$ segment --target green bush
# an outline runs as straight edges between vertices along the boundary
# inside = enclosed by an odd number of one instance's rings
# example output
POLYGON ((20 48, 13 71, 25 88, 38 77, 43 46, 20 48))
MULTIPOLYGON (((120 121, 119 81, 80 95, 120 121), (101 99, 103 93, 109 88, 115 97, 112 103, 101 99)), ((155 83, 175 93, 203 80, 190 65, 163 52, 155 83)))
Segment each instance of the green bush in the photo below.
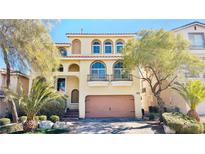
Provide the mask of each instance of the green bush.
POLYGON ((64 114, 65 108, 65 101, 54 101, 56 102, 52 102, 45 104, 39 112, 40 115, 47 115, 49 117, 53 115, 63 116, 62 115, 64 114))
POLYGON ((22 123, 26 122, 27 118, 27 116, 22 116, 20 117, 19 118, 19 122, 22 123))
POLYGON ((51 121, 55 123, 56 122, 60 120, 59 116, 55 115, 52 115, 50 118, 51 121))
POLYGON ((204 128, 203 124, 199 122, 194 119, 193 118, 181 113, 177 112, 172 112, 170 113, 163 113, 163 117, 164 123, 172 129, 176 131, 176 133, 181 134, 199 134, 204 132, 204 128))
POLYGON ((23 131, 23 127, 22 123, 15 123, 15 124, 3 126, 0 128, 0 133, 12 133, 17 132, 15 133, 22 131, 23 131))
POLYGON ((39 116, 35 116, 34 119, 35 121, 39 121, 39 116))
POLYGON ((45 115, 41 115, 40 117, 39 115, 39 120, 42 121, 43 121, 47 120, 47 116, 45 115))
POLYGON ((2 118, 1 117, 0 122, 1 127, 3 125, 10 124, 11 122, 12 121, 8 118, 2 118))

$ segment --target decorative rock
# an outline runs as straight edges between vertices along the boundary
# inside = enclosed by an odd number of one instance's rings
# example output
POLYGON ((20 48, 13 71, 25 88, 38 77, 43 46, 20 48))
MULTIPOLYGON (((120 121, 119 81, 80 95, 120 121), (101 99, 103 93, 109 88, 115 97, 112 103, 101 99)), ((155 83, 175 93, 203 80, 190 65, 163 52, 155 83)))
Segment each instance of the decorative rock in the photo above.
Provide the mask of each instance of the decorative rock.
POLYGON ((52 128, 54 124, 53 122, 47 120, 45 121, 40 121, 39 124, 39 128, 48 129, 52 128))
POLYGON ((58 129, 67 129, 71 126, 69 125, 73 125, 69 122, 63 122, 57 121, 53 126, 53 128, 58 129))
POLYGON ((163 125, 164 131, 166 134, 176 134, 176 131, 172 129, 168 126, 167 125, 163 125))

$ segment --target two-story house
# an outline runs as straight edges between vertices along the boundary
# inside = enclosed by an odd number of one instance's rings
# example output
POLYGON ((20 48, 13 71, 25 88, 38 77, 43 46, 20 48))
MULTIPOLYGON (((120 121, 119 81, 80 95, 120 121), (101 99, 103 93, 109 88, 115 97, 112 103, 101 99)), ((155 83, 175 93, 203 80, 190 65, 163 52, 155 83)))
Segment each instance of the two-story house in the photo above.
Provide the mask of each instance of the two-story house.
MULTIPOLYGON (((175 27, 172 31, 177 34, 182 34, 190 43, 190 47, 189 52, 190 52, 196 55, 202 59, 205 60, 205 24, 203 23, 197 22, 193 22, 176 28, 175 27)), ((165 102, 167 107, 177 107, 181 110, 179 111, 186 113, 189 109, 188 105, 186 103, 182 97, 176 92, 176 91, 168 89, 170 90, 167 90, 162 93, 162 97, 165 102)), ((148 86, 143 82, 145 87, 141 87, 142 91, 141 95, 142 97, 142 101, 143 107, 147 112, 149 108, 149 106, 153 106, 157 105, 155 98, 153 96, 150 91, 148 86)), ((185 79, 198 79, 204 81, 205 81, 205 75, 203 71, 199 76, 193 75, 186 71, 184 75, 185 79)), ((205 115, 205 101, 198 106, 197 110, 199 114, 204 115, 205 115)))
POLYGON ((126 42, 137 35, 134 33, 67 33, 66 35, 71 43, 57 43, 56 46, 58 47, 61 54, 61 64, 57 72, 55 72, 56 86, 57 90, 62 91, 68 96, 67 107, 70 110, 79 110, 79 118, 85 118, 90 117, 94 118, 99 117, 141 117, 141 110, 142 108, 140 94, 140 80, 132 76, 138 75, 136 70, 128 74, 123 68, 122 57, 122 49, 126 42))

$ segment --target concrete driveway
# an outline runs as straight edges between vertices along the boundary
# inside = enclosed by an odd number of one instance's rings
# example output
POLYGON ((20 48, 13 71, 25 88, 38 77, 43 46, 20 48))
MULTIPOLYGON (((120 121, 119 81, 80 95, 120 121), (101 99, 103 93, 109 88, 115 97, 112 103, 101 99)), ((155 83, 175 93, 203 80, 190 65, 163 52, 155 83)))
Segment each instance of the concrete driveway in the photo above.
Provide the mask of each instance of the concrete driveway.
POLYGON ((164 132, 162 126, 158 125, 157 122, 146 121, 142 121, 134 119, 120 118, 122 119, 117 118, 117 119, 112 118, 108 118, 106 119, 92 119, 80 120, 71 122, 73 126, 72 127, 69 133, 72 134, 163 134, 164 132))

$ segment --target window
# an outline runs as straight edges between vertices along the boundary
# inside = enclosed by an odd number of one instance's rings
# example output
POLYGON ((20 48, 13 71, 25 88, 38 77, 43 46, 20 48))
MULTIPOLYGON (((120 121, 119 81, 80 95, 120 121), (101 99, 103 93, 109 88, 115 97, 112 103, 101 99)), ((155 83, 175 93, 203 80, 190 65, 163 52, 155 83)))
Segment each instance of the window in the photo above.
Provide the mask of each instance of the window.
POLYGON ((106 41, 104 44, 104 52, 107 54, 111 54, 112 52, 112 43, 110 41, 106 41))
POLYGON ((62 91, 65 92, 65 78, 58 78, 57 81, 57 89, 58 91, 62 91))
POLYGON ((114 64, 114 78, 121 78, 121 77, 123 73, 123 63, 122 62, 118 62, 114 64))
POLYGON ((59 72, 63 72, 64 70, 63 65, 61 63, 58 69, 59 72))
POLYGON ((123 48, 123 42, 119 41, 116 43, 116 51, 117 53, 121 53, 123 48))
POLYGON ((123 67, 123 62, 121 61, 119 61, 115 63, 113 67, 113 74, 114 72, 112 80, 132 80, 131 75, 130 76, 126 70, 125 72, 125 69, 123 67))
POLYGON ((189 35, 189 39, 191 43, 191 47, 194 48, 204 48, 205 47, 204 40, 204 34, 202 33, 190 33, 189 35))
POLYGON ((60 48, 59 50, 62 57, 66 57, 67 56, 67 52, 65 48, 60 48))
POLYGON ((104 80, 106 76, 106 70, 105 65, 101 62, 96 62, 92 64, 91 67, 91 78, 94 79, 99 79, 97 80, 101 79, 104 80))
POLYGON ((94 41, 92 44, 92 52, 95 54, 99 54, 100 52, 100 47, 101 45, 99 41, 94 41))

